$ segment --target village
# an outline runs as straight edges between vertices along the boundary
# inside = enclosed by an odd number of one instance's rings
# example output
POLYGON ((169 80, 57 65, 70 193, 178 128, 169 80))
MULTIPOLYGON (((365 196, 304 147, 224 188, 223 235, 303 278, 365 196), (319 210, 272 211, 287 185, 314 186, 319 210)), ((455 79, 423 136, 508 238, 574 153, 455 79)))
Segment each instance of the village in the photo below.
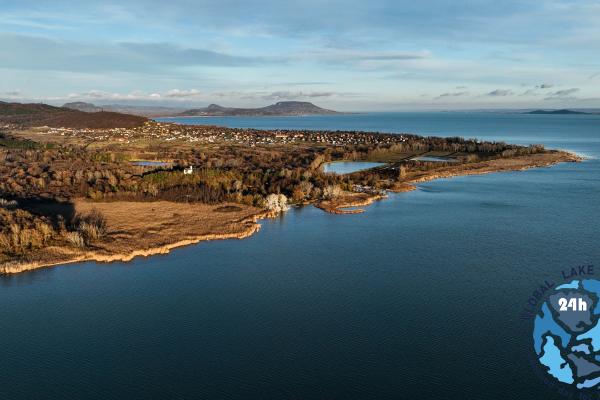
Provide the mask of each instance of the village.
POLYGON ((335 146, 356 145, 388 145, 400 143, 406 141, 407 135, 397 134, 386 134, 374 132, 342 131, 283 130, 262 130, 246 128, 232 128, 204 125, 185 125, 152 121, 149 121, 137 128, 85 129, 71 128, 37 127, 30 130, 36 135, 61 136, 67 139, 77 139, 95 142, 117 142, 127 144, 151 140, 179 143, 194 143, 205 144, 227 142, 238 144, 243 144, 253 147, 259 145, 300 143, 316 143, 335 146))

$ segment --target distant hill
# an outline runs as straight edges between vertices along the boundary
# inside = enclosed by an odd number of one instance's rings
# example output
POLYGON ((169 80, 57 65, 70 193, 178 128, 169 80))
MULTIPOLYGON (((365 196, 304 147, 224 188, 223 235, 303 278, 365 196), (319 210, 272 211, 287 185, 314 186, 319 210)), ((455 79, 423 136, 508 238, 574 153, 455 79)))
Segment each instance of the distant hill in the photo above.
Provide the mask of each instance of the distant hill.
POLYGON ((110 128, 131 128, 143 125, 148 120, 143 117, 112 112, 85 112, 68 108, 51 106, 46 104, 36 103, 29 104, 0 102, 0 123, 20 125, 25 127, 36 126, 103 129, 110 128))
POLYGON ((73 102, 71 103, 65 103, 62 107, 73 109, 85 112, 93 112, 108 111, 141 116, 147 117, 168 116, 172 116, 180 114, 186 108, 181 108, 157 106, 144 106, 128 105, 114 104, 98 106, 91 103, 83 102, 73 102))
POLYGON ((318 115, 340 114, 337 112, 319 107, 309 102, 291 101, 283 101, 275 104, 260 108, 235 108, 223 107, 212 103, 209 107, 187 110, 179 114, 181 116, 271 116, 318 115))
POLYGON ((319 107, 309 102, 289 101, 283 101, 275 104, 260 108, 233 108, 212 104, 207 107, 191 109, 186 110, 182 108, 155 106, 142 106, 114 104, 98 106, 91 103, 83 102, 77 102, 65 103, 62 107, 88 113, 94 113, 104 111, 108 111, 147 117, 186 116, 268 116, 319 115, 338 114, 338 112, 319 107))
POLYGON ((102 107, 95 106, 94 104, 85 102, 69 102, 71 103, 66 103, 61 107, 86 112, 99 112, 104 111, 102 107))
POLYGON ((535 110, 531 111, 525 113, 528 114, 559 114, 563 115, 578 114, 591 114, 587 112, 585 112, 566 109, 552 110, 547 110, 537 109, 539 110, 535 110))

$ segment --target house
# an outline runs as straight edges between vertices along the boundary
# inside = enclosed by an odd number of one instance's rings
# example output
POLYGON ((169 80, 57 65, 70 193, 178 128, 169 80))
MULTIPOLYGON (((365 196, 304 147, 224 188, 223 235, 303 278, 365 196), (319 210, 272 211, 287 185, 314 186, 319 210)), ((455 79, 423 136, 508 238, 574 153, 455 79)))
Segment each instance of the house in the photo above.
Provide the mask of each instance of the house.
POLYGON ((193 172, 193 166, 190 166, 186 168, 183 171, 183 172, 185 175, 192 174, 193 172))

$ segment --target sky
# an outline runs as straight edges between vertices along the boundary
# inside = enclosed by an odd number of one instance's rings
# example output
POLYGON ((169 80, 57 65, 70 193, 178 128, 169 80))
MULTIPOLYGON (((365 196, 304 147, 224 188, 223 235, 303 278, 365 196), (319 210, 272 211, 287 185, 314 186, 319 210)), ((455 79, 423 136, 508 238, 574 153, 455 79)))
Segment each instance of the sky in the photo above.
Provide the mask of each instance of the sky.
POLYGON ((0 5, 0 101, 61 103, 82 100, 96 104, 132 104, 183 107, 213 104, 253 108, 287 100, 299 100, 342 111, 380 111, 527 108, 600 108, 600 2, 593 0, 446 0, 368 0, 238 1, 168 0, 75 1, 1 0, 0 5))

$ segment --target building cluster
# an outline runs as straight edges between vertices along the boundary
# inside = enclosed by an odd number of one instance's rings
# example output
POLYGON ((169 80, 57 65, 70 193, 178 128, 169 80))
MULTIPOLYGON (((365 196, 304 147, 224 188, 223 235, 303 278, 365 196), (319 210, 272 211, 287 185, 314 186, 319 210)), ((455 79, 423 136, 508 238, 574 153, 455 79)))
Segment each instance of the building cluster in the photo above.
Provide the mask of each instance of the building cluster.
POLYGON ((339 146, 350 145, 364 145, 393 144, 406 141, 405 135, 376 133, 356 131, 325 131, 303 130, 262 130, 246 128, 233 128, 199 125, 184 125, 156 122, 152 121, 145 123, 142 127, 129 129, 125 128, 99 129, 56 128, 42 127, 35 130, 40 134, 57 135, 102 142, 114 141, 128 143, 144 140, 153 140, 182 143, 213 143, 230 142, 238 144, 245 144, 250 146, 276 144, 303 143, 315 143, 339 146))

